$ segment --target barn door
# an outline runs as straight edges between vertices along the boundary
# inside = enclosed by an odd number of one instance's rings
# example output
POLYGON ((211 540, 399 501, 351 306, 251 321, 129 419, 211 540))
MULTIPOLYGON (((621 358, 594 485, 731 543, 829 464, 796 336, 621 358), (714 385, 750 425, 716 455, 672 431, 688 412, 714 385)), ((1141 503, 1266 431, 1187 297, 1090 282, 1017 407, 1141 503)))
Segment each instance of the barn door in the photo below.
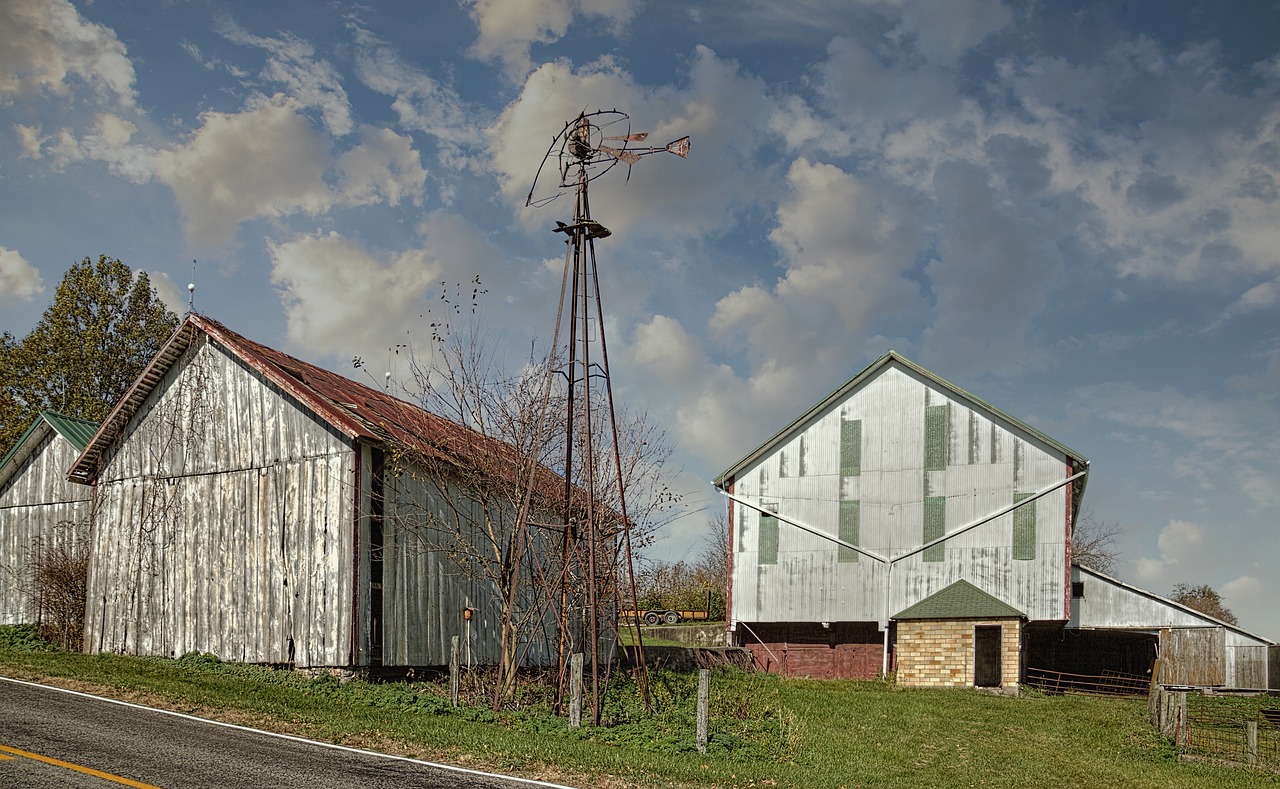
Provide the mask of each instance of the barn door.
POLYGON ((1002 628, 999 624, 992 626, 975 626, 974 635, 974 684, 978 687, 999 687, 1001 683, 1001 636, 1002 628))
POLYGON ((1162 681, 1166 684, 1194 686, 1220 686, 1226 684, 1226 656, 1225 631, 1222 627, 1169 628, 1161 631, 1160 642, 1160 654, 1162 666, 1162 681))

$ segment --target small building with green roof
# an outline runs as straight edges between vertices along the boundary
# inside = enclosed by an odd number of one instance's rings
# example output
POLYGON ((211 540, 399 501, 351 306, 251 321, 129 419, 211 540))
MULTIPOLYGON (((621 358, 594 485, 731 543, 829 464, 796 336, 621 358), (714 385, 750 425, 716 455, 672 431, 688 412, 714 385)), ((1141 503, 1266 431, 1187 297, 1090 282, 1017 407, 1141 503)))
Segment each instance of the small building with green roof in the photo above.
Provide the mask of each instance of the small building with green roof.
POLYGON ((44 409, 12 447, 8 448, 0 464, 0 624, 41 623, 48 614, 39 595, 33 593, 31 581, 31 561, 40 551, 76 540, 85 540, 91 506, 92 489, 68 481, 66 473, 97 430, 98 424, 44 409))

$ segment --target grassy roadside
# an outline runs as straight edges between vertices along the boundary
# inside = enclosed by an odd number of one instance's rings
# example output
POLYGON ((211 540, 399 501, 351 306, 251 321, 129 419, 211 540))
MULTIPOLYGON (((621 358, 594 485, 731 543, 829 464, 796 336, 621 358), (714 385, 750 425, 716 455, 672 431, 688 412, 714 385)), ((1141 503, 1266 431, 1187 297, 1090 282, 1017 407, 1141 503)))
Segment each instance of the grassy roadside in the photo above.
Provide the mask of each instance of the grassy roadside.
POLYGON ((610 697, 604 711, 615 726, 572 730, 534 705, 496 715, 481 707, 449 708, 443 687, 430 683, 338 683, 335 679, 218 662, 198 655, 177 660, 0 649, 0 675, 43 682, 322 740, 569 784, 602 788, 666 786, 1024 786, 1048 783, 1131 787, 1280 785, 1280 775, 1176 761, 1174 750, 1146 725, 1144 702, 1041 696, 1003 697, 964 691, 904 690, 881 683, 792 680, 733 672, 714 676, 711 752, 704 756, 693 750, 693 677, 675 674, 656 675, 653 692, 665 713, 646 717, 626 687, 610 697))

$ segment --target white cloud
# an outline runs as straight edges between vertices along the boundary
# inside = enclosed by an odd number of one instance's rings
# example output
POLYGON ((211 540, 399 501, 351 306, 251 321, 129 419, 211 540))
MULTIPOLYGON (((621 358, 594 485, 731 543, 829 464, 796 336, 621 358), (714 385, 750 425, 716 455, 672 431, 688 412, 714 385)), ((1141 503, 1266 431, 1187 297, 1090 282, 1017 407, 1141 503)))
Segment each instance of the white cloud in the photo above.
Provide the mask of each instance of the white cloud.
POLYGON ((84 19, 68 0, 6 0, 0 7, 0 96, 20 96, 44 91, 61 96, 68 96, 82 84, 90 89, 97 100, 132 107, 136 100, 134 70, 123 44, 111 29, 84 19))
POLYGON ((168 273, 156 270, 144 272, 140 269, 135 271, 135 276, 142 273, 146 273, 150 283, 155 290, 158 297, 167 309, 177 315, 182 316, 187 312, 189 304, 189 294, 184 286, 180 288, 168 273))
MULTIPOLYGON (((266 63, 260 73, 260 78, 283 87, 284 91, 299 107, 318 109, 325 126, 330 133, 340 137, 351 133, 355 127, 347 94, 338 71, 330 62, 316 57, 314 45, 289 34, 282 34, 278 39, 256 36, 246 31, 233 21, 223 18, 218 25, 219 33, 234 43, 263 49, 270 53, 266 63)), ((194 56, 199 60, 197 49, 194 56)))
POLYGON ((412 138, 399 135, 388 129, 380 129, 370 126, 361 126, 361 143, 339 156, 338 168, 342 174, 342 192, 346 203, 356 205, 384 202, 390 205, 398 205, 403 196, 417 206, 421 203, 423 189, 428 173, 421 165, 420 158, 413 146, 412 138))
POLYGON ((387 347, 403 339, 411 317, 418 312, 428 288, 439 279, 444 267, 424 249, 409 250, 379 258, 360 247, 356 242, 333 231, 300 236, 286 242, 267 244, 272 263, 272 281, 280 288, 290 340, 311 352, 335 356, 365 353, 372 347, 387 347))
POLYGON ((44 291, 44 284, 39 272, 16 251, 0 246, 0 301, 22 300, 29 301, 44 291))
POLYGON ((1137 563, 1137 574, 1144 583, 1160 583, 1169 586, 1168 579, 1181 570, 1184 560, 1196 560, 1205 542, 1206 532, 1204 527, 1195 523, 1175 519, 1162 529, 1158 538, 1159 557, 1153 558, 1140 558, 1137 563))
POLYGON ((218 246, 233 240, 238 223, 253 218, 272 218, 300 212, 318 215, 335 202, 323 178, 329 162, 329 141, 312 129, 295 101, 279 96, 255 99, 243 113, 204 112, 201 128, 184 144, 156 154, 155 176, 172 188, 186 222, 186 235, 190 244, 218 246))
POLYGON ((488 122, 479 107, 467 107, 456 92, 403 60, 394 49, 364 29, 354 26, 353 31, 356 45, 355 72, 359 80, 370 89, 393 98, 391 107, 397 113, 400 124, 406 130, 423 132, 435 138, 442 147, 441 158, 449 166, 458 168, 466 165, 466 155, 484 143, 476 134, 477 127, 482 127, 488 122))
POLYGON ((615 33, 621 30, 637 11, 639 3, 626 0, 464 0, 478 29, 478 37, 470 52, 481 60, 496 60, 501 63, 508 78, 515 83, 531 71, 530 49, 533 43, 547 44, 554 43, 564 36, 575 16, 584 17, 587 24, 603 24, 611 26, 615 33))
POLYGON ((42 148, 48 138, 42 134, 41 125, 27 126, 20 124, 14 124, 14 130, 18 137, 20 149, 20 158, 26 158, 36 160, 41 159, 43 155, 42 148))

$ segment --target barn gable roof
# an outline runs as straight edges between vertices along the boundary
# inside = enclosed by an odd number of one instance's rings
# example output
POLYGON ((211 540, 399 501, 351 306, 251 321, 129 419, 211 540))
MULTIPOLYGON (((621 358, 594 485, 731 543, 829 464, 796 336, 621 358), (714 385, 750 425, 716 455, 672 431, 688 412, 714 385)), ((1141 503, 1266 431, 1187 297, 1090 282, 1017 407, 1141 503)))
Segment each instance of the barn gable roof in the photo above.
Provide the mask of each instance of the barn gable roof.
POLYGON ((90 439, 99 427, 97 423, 64 415, 52 410, 42 410, 30 426, 18 440, 0 462, 0 487, 8 482, 25 460, 32 455, 51 431, 55 431, 79 451, 83 451, 90 439))
POLYGON ((899 620, 950 619, 1026 618, 1024 613, 964 580, 959 580, 898 613, 892 619, 899 620))
MULTIPOLYGON (((892 365, 897 365, 923 378, 939 389, 945 391, 953 399, 964 402, 1048 446, 1066 457, 1072 468, 1073 475, 1088 468, 1088 460, 1082 455, 1022 421, 1012 416, 908 359, 895 351, 889 350, 874 362, 802 414, 769 439, 725 470, 712 483, 723 489, 729 481, 746 468, 788 441, 812 419, 843 399, 863 385, 881 374, 892 365)), ((1073 514, 1078 514, 1087 476, 1072 482, 1073 514)))
POLYGON ((201 334, 309 409, 330 426, 353 441, 374 444, 399 443, 431 457, 453 463, 482 462, 488 468, 504 468, 514 475, 521 464, 516 450, 509 445, 395 397, 246 338, 207 316, 192 313, 184 320, 97 430, 68 475, 72 481, 87 483, 95 478, 104 460, 104 454, 173 365, 201 334), (494 458, 510 457, 510 463, 493 463, 494 458))

